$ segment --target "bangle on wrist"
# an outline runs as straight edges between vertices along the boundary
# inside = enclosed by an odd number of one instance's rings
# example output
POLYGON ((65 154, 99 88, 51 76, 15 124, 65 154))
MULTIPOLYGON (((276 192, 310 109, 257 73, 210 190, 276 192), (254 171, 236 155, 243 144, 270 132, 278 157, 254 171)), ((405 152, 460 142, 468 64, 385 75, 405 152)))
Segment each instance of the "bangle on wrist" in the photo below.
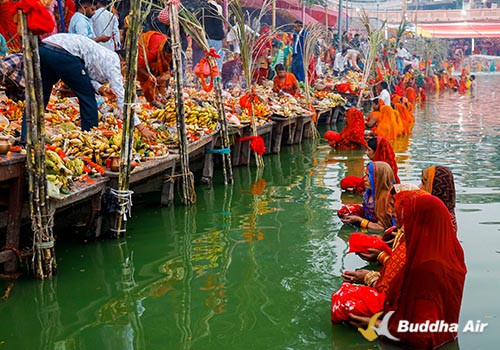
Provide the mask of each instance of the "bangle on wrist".
POLYGON ((369 222, 369 220, 367 219, 363 219, 360 223, 360 227, 363 228, 368 228, 369 222))
POLYGON ((387 253, 383 251, 379 253, 377 257, 377 261, 382 264, 384 264, 387 260, 389 257, 387 253))

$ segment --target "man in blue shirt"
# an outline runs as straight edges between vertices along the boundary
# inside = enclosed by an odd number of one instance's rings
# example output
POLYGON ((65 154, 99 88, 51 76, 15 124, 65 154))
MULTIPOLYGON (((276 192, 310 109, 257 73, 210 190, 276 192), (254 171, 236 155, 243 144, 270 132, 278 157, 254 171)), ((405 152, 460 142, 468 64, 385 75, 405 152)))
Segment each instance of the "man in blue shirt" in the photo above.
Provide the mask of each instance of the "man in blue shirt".
POLYGON ((304 57, 305 39, 307 35, 307 32, 303 26, 302 22, 298 20, 294 22, 294 41, 293 45, 292 66, 292 72, 295 76, 299 82, 303 82, 305 78, 304 63, 304 57))
POLYGON ((2 34, 0 34, 0 56, 4 56, 9 52, 6 41, 2 34))
POLYGON ((98 37, 94 33, 90 19, 94 15, 95 11, 95 7, 92 0, 79 0, 77 2, 78 8, 72 17, 69 24, 68 33, 73 34, 78 34, 89 38, 97 42, 106 42, 110 40, 111 36, 102 35, 98 37))

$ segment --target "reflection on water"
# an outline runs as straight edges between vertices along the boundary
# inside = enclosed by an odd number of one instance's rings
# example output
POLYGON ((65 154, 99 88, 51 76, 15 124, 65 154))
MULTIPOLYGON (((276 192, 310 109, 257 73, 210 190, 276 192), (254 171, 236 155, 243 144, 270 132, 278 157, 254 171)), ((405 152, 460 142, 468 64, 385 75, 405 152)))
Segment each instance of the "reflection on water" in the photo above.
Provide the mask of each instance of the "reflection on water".
MULTIPOLYGON (((367 342, 356 330, 344 325, 331 326, 329 318, 330 294, 341 285, 340 275, 346 269, 363 268, 364 262, 352 254, 346 255, 348 238, 353 228, 341 225, 335 213, 342 203, 359 203, 361 197, 340 193, 339 180, 348 175, 362 176, 367 159, 363 152, 335 152, 322 141, 317 148, 311 144, 284 148, 282 154, 265 157, 266 167, 261 171, 251 168, 236 168, 234 186, 199 187, 197 207, 157 208, 153 206, 135 210, 130 224, 128 241, 62 242, 58 243, 59 274, 54 280, 41 283, 28 280, 17 281, 10 298, 0 305, 0 341, 5 349, 108 350, 135 349, 333 349, 378 349, 380 344, 367 342)), ((483 335, 459 334, 461 348, 493 348, 496 339, 494 331, 500 327, 498 297, 500 274, 498 236, 500 229, 500 131, 494 111, 499 110, 500 77, 480 77, 477 97, 444 94, 433 97, 418 111, 413 136, 396 140, 394 145, 403 182, 419 183, 421 168, 436 164, 448 165, 456 175, 458 234, 465 250, 468 270, 461 322, 479 319, 491 323, 483 335)))

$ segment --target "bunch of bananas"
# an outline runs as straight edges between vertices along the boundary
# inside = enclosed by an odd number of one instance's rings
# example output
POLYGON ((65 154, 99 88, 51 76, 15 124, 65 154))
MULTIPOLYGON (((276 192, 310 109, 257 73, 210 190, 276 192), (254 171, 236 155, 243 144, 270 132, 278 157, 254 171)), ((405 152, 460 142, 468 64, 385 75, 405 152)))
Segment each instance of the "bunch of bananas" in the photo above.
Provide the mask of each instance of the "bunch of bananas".
MULTIPOLYGON (((199 131, 198 133, 202 132, 213 131, 217 125, 218 111, 211 105, 205 102, 200 105, 190 98, 185 101, 185 116, 186 124, 190 129, 199 131)), ((170 99, 166 104, 164 109, 155 110, 151 115, 151 119, 160 121, 172 127, 176 125, 176 105, 174 99, 170 99)))
POLYGON ((317 107, 320 108, 332 108, 338 106, 342 106, 346 104, 346 100, 340 95, 335 93, 329 93, 326 97, 318 102, 317 107))
MULTIPOLYGON (((51 182, 58 190, 64 193, 69 193, 70 190, 73 183, 72 176, 74 175, 73 170, 69 169, 64 162, 57 152, 50 150, 46 150, 46 161, 47 177, 47 181, 51 182)), ((82 169, 83 172, 83 166, 82 169)))
POLYGON ((73 159, 67 159, 65 162, 65 166, 72 172, 74 176, 79 176, 83 174, 84 170, 85 164, 81 158, 75 158, 73 159))
POLYGON ((67 194, 69 194, 72 186, 73 185, 73 181, 71 177, 69 177, 62 175, 58 175, 50 174, 48 175, 47 176, 47 181, 53 183, 56 188, 61 192, 67 194))
POLYGON ((190 107, 187 104, 185 113, 186 119, 186 125, 192 125, 195 129, 212 130, 212 131, 216 128, 217 124, 218 113, 216 109, 208 103, 204 103, 201 107, 197 105, 190 107))
POLYGON ((50 174, 62 175, 67 176, 72 176, 73 172, 69 169, 66 166, 64 162, 59 155, 59 154, 51 150, 46 150, 46 162, 47 172, 50 174))
POLYGON ((153 112, 151 116, 152 119, 155 119, 164 123, 171 125, 171 126, 175 124, 176 120, 176 105, 174 100, 170 99, 166 104, 164 109, 158 109, 153 112))
POLYGON ((254 104, 254 114, 255 116, 264 117, 268 116, 271 114, 270 110, 267 105, 264 105, 266 104, 259 102, 261 103, 258 103, 254 104))
POLYGON ((121 133, 114 133, 109 139, 101 134, 99 130, 93 129, 93 130, 83 132, 79 130, 75 130, 64 134, 59 134, 51 138, 51 145, 62 148, 66 155, 72 157, 87 157, 93 159, 97 164, 102 165, 107 157, 119 155, 121 140, 121 133))

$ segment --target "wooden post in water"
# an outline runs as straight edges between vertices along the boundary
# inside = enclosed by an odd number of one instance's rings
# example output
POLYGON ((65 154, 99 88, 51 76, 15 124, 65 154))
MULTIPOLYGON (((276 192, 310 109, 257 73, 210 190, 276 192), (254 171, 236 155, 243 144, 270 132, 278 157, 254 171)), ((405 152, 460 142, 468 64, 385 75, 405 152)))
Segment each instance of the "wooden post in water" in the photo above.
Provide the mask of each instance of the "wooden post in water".
POLYGON ((50 278, 56 271, 56 261, 54 251, 54 239, 52 230, 53 220, 53 214, 49 209, 49 201, 47 188, 45 150, 45 143, 44 106, 42 92, 42 85, 40 69, 40 60, 38 48, 38 40, 27 27, 26 15, 19 10, 20 23, 22 34, 22 47, 24 55, 24 65, 26 108, 25 115, 27 126, 26 130, 27 152, 27 162, 30 203, 30 211, 33 234, 33 255, 32 265, 35 276, 40 279, 50 278))
POLYGON ((183 203, 190 206, 196 202, 196 196, 194 186, 194 178, 189 168, 189 153, 184 112, 183 83, 183 70, 181 57, 182 53, 179 24, 178 7, 181 0, 171 0, 168 4, 170 7, 170 19, 173 63, 175 80, 176 96, 176 102, 177 130, 178 134, 182 181, 183 203))
POLYGON ((141 8, 141 0, 130 0, 130 23, 126 40, 126 53, 125 92, 124 101, 122 139, 120 157, 120 165, 118 185, 118 190, 112 192, 118 200, 119 210, 116 215, 114 232, 119 236, 126 231, 126 222, 131 203, 131 193, 129 190, 129 184, 131 168, 132 153, 134 138, 134 110, 132 105, 135 101, 136 93, 137 58, 138 54, 138 35, 141 22, 140 14, 141 8))

